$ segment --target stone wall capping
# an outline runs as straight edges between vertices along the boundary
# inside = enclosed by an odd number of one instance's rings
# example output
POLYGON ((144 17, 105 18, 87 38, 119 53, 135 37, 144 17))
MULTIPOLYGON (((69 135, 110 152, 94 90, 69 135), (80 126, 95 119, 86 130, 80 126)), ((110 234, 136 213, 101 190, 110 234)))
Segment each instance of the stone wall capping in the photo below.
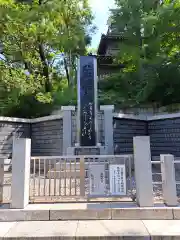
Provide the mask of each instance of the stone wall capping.
POLYGON ((61 111, 75 111, 75 106, 62 106, 61 109, 61 111))
POLYGON ((147 121, 160 120, 171 119, 176 118, 180 118, 180 112, 176 113, 172 113, 166 114, 161 114, 147 117, 147 121))
POLYGON ((55 120, 62 119, 63 115, 62 117, 62 114, 57 114, 59 115, 53 115, 42 117, 30 119, 22 118, 6 117, 1 116, 0 118, 0 122, 10 122, 25 123, 33 123, 46 121, 50 121, 55 120))
POLYGON ((114 110, 114 105, 101 105, 100 108, 100 110, 114 110))
MULTIPOLYGON (((115 118, 123 119, 140 120, 145 121, 162 120, 167 119, 180 118, 180 112, 178 113, 166 114, 162 114, 150 116, 145 115, 147 114, 139 115, 129 114, 119 113, 117 112, 113 114, 114 119, 115 118)), ((43 117, 36 118, 32 119, 8 117, 1 116, 0 118, 0 122, 8 122, 27 123, 33 123, 46 121, 50 121, 55 120, 62 119, 63 115, 61 114, 57 114, 59 115, 51 115, 43 117)), ((100 109, 103 110, 104 108, 107 109, 106 107, 108 107, 109 110, 114 105, 108 105, 108 106, 101 106, 100 109)), ((74 110, 74 106, 65 106, 65 109, 63 110, 70 110, 70 109, 74 110)))
POLYGON ((139 115, 129 114, 119 113, 115 113, 114 112, 113 117, 121 119, 125 119, 138 120, 146 121, 147 120, 147 116, 145 115, 139 115))
POLYGON ((10 122, 25 123, 31 123, 32 120, 30 119, 21 118, 7 117, 0 116, 0 122, 10 122))
POLYGON ((55 120, 62 119, 63 115, 61 114, 57 114, 59 115, 53 115, 37 118, 31 119, 31 123, 41 122, 46 121, 50 121, 55 120))

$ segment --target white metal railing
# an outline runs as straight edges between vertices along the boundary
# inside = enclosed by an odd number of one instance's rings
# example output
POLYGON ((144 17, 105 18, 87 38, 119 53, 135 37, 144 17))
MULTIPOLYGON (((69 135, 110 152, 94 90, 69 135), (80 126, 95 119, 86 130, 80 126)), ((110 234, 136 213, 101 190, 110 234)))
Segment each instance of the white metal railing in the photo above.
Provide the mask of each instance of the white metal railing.
POLYGON ((11 198, 11 179, 12 163, 12 159, 0 159, 0 202, 9 202, 11 198))
POLYGON ((92 163, 105 164, 105 171, 106 195, 102 197, 109 197, 110 196, 109 187, 110 189, 109 170, 109 164, 125 164, 126 168, 127 182, 127 195, 131 196, 133 190, 132 179, 133 164, 132 159, 132 155, 94 155, 96 156, 90 155, 86 156, 44 156, 31 157, 31 168, 30 191, 30 200, 49 198, 53 199, 60 200, 68 198, 74 199, 83 199, 88 198, 90 192, 89 179, 89 168, 92 163))
MULTIPOLYGON (((156 191, 158 187, 157 186, 157 185, 161 186, 160 189, 161 192, 162 190, 162 181, 161 164, 160 157, 153 157, 151 162, 152 166, 152 170, 153 184, 154 188, 155 186, 155 191, 156 191), (158 166, 157 168, 153 168, 153 166, 158 166), (160 180, 156 180, 157 177, 160 180), (156 171, 157 169, 157 173, 156 171)), ((177 192, 177 196, 180 196, 180 161, 180 157, 174 157, 174 164, 175 174, 176 186, 177 192), (178 165, 179 163, 179 166, 176 165, 178 165)))

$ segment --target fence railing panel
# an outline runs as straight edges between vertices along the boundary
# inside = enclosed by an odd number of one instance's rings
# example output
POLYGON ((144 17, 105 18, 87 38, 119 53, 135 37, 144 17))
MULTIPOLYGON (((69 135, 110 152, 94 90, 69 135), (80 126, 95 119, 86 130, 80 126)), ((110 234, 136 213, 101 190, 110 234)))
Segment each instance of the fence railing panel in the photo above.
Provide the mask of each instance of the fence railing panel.
POLYGON ((176 186, 177 196, 180 197, 180 157, 175 157, 174 164, 175 170, 175 174, 176 186))
POLYGON ((160 158, 155 158, 155 160, 151 161, 152 167, 152 173, 153 189, 153 193, 155 201, 159 201, 162 200, 162 180, 161 165, 160 158))
POLYGON ((30 192, 30 198, 41 197, 45 197, 50 196, 48 197, 65 196, 80 196, 80 172, 78 168, 78 164, 80 160, 80 158, 76 156, 74 157, 66 157, 35 157, 31 158, 31 169, 30 192))
POLYGON ((94 164, 103 164, 105 167, 105 174, 106 190, 105 195, 101 195, 98 197, 111 197, 110 190, 109 168, 110 164, 124 164, 126 168, 127 192, 127 196, 132 196, 133 190, 132 178, 133 172, 133 159, 132 155, 104 155, 106 156, 99 155, 91 156, 61 156, 33 157, 31 159, 31 165, 30 194, 30 200, 34 200, 39 198, 43 199, 48 199, 48 197, 59 200, 72 198, 73 199, 85 199, 90 197, 90 180, 89 175, 90 165, 94 164))
MULTIPOLYGON (((162 179, 161 166, 160 157, 158 156, 152 158, 152 174, 154 190, 154 195, 155 193, 156 198, 162 199, 162 179)), ((176 188, 178 199, 180 196, 180 157, 174 157, 174 164, 175 172, 176 188)))
MULTIPOLYGON (((134 172, 133 155, 126 155, 104 156, 99 155, 97 156, 63 156, 31 157, 31 163, 30 196, 30 200, 35 201, 42 201, 55 200, 59 201, 83 200, 81 201, 87 200, 90 190, 88 175, 89 167, 92 162, 105 164, 106 193, 106 197, 110 197, 109 188, 110 188, 109 169, 110 164, 125 164, 126 168, 126 176, 127 196, 135 200, 136 190, 136 186, 134 172)), ((163 200, 162 193, 162 178, 160 157, 152 157, 152 173, 154 196, 155 201, 163 200)), ((3 202, 9 202, 11 199, 11 159, 9 159, 4 161, 4 171, 3 184, 1 184, 1 189, 3 189, 3 202)), ((178 198, 180 198, 180 157, 175 157, 174 165, 175 167, 175 173, 177 193, 178 198)))

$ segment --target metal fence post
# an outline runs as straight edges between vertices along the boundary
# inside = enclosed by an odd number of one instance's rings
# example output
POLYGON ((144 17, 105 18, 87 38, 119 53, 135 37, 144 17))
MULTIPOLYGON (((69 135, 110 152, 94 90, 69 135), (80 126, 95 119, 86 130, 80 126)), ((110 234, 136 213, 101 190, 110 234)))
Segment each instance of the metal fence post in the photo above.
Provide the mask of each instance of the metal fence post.
POLYGON ((26 207, 28 205, 29 201, 29 193, 30 173, 30 168, 31 148, 31 139, 25 139, 21 138, 19 139, 14 139, 13 147, 12 160, 12 180, 11 193, 12 197, 11 208, 17 208, 22 209, 26 207))
POLYGON ((153 205, 153 193, 152 172, 151 160, 150 143, 150 137, 148 136, 136 136, 138 137, 133 137, 134 157, 135 172, 136 188, 136 196, 137 202, 140 207, 152 207, 153 205))
POLYGON ((81 156, 80 159, 80 196, 83 197, 85 196, 85 161, 83 156, 81 156))
POLYGON ((174 160, 174 156, 170 154, 165 154, 167 155, 160 155, 161 164, 162 182, 162 186, 164 201, 167 206, 176 206, 178 205, 177 198, 176 188, 175 171, 174 160))

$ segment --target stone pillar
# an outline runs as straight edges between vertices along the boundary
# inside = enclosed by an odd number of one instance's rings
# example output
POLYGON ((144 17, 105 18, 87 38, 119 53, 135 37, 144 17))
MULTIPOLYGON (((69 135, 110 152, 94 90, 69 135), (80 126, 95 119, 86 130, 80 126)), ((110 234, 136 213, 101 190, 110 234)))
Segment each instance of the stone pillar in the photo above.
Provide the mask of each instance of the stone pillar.
POLYGON ((152 173, 151 159, 150 144, 150 137, 148 136, 136 136, 138 137, 133 137, 134 159, 135 171, 136 191, 136 196, 137 202, 140 207, 152 207, 153 205, 153 194, 152 173))
POLYGON ((162 182, 162 186, 164 201, 167 206, 176 206, 178 205, 177 201, 176 184, 175 175, 174 156, 169 154, 165 155, 160 155, 161 164, 162 182))
POLYGON ((30 168, 31 148, 31 139, 27 139, 19 138, 21 139, 16 139, 14 140, 12 157, 12 179, 11 194, 12 200, 11 204, 11 208, 22 209, 26 207, 28 205, 29 201, 29 194, 30 174, 30 168))
POLYGON ((67 149, 72 146, 72 111, 75 111, 75 106, 62 106, 61 109, 63 113, 63 155, 67 155, 67 149))
POLYGON ((80 56, 78 63, 77 76, 77 95, 78 99, 77 110, 77 145, 75 146, 90 147, 94 146, 93 147, 97 146, 98 140, 98 125, 97 96, 98 98, 97 89, 97 58, 94 56, 80 56))
POLYGON ((114 105, 103 105, 105 106, 100 106, 100 110, 104 111, 104 120, 103 127, 105 139, 106 154, 111 155, 115 154, 114 153, 114 147, 113 130, 113 115, 114 105))
POLYGON ((4 175, 4 159, 2 158, 0 158, 0 203, 4 202, 3 201, 3 189, 4 175))

